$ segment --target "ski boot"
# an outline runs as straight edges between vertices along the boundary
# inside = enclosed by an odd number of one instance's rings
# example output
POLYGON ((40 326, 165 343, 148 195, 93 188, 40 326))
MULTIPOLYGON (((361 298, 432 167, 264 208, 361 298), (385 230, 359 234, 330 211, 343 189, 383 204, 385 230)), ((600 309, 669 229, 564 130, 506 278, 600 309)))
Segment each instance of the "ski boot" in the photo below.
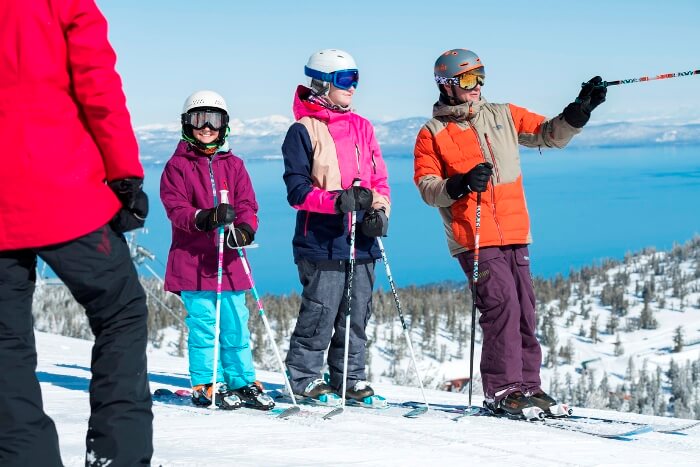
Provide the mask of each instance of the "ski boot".
POLYGON ((361 400, 370 397, 374 395, 374 391, 371 387, 367 381, 357 381, 354 385, 346 390, 346 399, 361 400))
POLYGON ((529 393, 528 395, 533 404, 543 410, 548 417, 564 417, 572 415, 573 411, 567 404, 560 404, 553 398, 540 389, 533 393, 529 393))
MULTIPOLYGON (((215 397, 215 405, 219 408, 225 410, 234 410, 239 408, 242 406, 242 402, 238 395, 231 391, 229 391, 227 385, 223 383, 217 383, 217 391, 215 397)), ((206 407, 211 405, 212 383, 202 385, 197 385, 192 388, 191 398, 193 405, 206 407)))
POLYGON ((264 393, 261 383, 255 381, 233 391, 241 400, 244 406, 251 408, 262 410, 270 410, 276 405, 271 397, 264 393))
POLYGON ((301 394, 296 395, 302 402, 306 401, 310 404, 335 407, 340 405, 342 401, 340 397, 334 393, 332 388, 324 379, 318 378, 309 383, 301 394))
POLYGON ((383 409, 389 407, 384 397, 375 394, 368 381, 356 381, 353 386, 347 388, 345 395, 346 397, 346 402, 350 405, 356 405, 368 408, 378 408, 383 409))
POLYGON ((497 401, 485 399, 484 405, 492 414, 498 417, 505 417, 513 419, 538 420, 543 418, 544 414, 543 410, 535 405, 528 396, 519 391, 516 391, 509 394, 504 398, 497 401))

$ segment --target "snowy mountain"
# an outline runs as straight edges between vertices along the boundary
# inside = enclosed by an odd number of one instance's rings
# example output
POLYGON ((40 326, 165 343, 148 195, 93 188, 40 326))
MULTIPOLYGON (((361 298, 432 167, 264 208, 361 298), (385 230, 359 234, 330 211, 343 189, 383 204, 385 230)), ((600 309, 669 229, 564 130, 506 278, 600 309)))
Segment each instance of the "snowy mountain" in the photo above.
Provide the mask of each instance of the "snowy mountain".
MULTIPOLYGON (((344 413, 329 420, 320 418, 329 409, 304 406, 303 414, 284 419, 275 418, 274 414, 245 409, 229 412, 173 405, 155 402, 153 465, 172 467, 215 465, 220 466, 423 466, 438 463, 447 465, 512 466, 611 465, 688 466, 700 465, 700 427, 690 428, 682 436, 656 431, 633 436, 624 441, 604 438, 552 428, 538 422, 520 422, 483 417, 469 417, 454 422, 449 414, 434 409, 416 419, 404 418, 404 408, 381 410, 350 408, 344 413)), ((88 388, 90 380, 89 361, 91 342, 38 332, 36 336, 39 356, 37 369, 47 412, 56 422, 64 464, 68 467, 84 465, 84 440, 89 412, 88 388)), ((150 348, 148 357, 151 388, 182 388, 188 385, 186 359, 170 356, 163 350, 150 348)), ((621 419, 653 425, 657 430, 687 424, 680 420, 633 414, 616 414, 598 410, 578 409, 576 413, 596 417, 616 416, 621 419)), ((422 396, 418 389, 382 383, 374 386, 392 402, 412 400, 420 401, 422 396)), ((430 403, 466 404, 464 394, 427 390, 430 403)), ((280 373, 259 371, 258 378, 270 389, 282 386, 280 373)))
MULTIPOLYGON (((590 125, 572 141, 571 147, 609 147, 678 144, 700 144, 700 123, 679 124, 659 122, 613 122, 590 125)), ((276 115, 267 117, 248 120, 232 119, 231 124, 231 135, 229 140, 234 152, 248 158, 281 157, 280 148, 287 130, 293 122, 291 117, 276 115)), ((421 127, 428 119, 423 117, 413 117, 398 120, 373 122, 377 138, 386 156, 412 156, 416 136, 421 127)), ((162 163, 170 156, 180 136, 180 124, 149 125, 136 128, 136 133, 140 144, 142 159, 145 163, 162 163)))

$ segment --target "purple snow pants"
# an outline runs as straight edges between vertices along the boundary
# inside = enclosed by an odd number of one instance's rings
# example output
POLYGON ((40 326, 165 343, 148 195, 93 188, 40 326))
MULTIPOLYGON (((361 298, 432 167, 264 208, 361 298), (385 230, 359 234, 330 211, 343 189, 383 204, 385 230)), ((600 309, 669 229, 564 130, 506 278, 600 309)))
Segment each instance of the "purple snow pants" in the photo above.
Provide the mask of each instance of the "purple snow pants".
MULTIPOLYGON (((483 334, 482 353, 480 367, 485 398, 499 400, 513 392, 520 391, 524 393, 535 392, 540 388, 540 369, 542 357, 540 345, 536 337, 535 297, 530 273, 528 248, 524 245, 511 245, 502 247, 488 247, 479 249, 479 278, 477 284, 476 306, 481 313, 479 321, 483 334)), ((473 266, 473 250, 456 256, 472 287, 473 266)))

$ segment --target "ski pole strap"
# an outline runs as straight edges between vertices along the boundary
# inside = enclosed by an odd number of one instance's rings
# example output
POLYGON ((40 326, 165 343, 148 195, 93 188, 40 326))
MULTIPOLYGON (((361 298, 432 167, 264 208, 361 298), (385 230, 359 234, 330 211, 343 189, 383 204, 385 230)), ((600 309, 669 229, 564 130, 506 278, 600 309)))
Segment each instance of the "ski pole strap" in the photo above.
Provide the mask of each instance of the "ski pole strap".
MULTIPOLYGON (((599 85, 605 87, 618 85, 627 84, 672 78, 696 75, 700 74, 700 70, 690 70, 681 72, 660 74, 652 77, 646 76, 635 78, 626 79, 611 81, 604 81, 599 85)), ((588 83, 582 83, 582 87, 583 86, 588 83)))

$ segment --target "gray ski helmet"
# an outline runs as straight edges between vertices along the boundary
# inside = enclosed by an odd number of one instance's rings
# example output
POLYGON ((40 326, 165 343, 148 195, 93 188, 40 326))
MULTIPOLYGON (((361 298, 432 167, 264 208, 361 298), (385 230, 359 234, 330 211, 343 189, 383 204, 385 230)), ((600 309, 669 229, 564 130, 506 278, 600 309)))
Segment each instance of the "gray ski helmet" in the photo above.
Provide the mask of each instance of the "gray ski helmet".
POLYGON ((446 95, 444 86, 457 84, 454 78, 467 72, 481 68, 481 74, 484 74, 484 66, 477 54, 467 49, 452 49, 445 52, 438 57, 434 66, 434 76, 441 94, 446 95))

